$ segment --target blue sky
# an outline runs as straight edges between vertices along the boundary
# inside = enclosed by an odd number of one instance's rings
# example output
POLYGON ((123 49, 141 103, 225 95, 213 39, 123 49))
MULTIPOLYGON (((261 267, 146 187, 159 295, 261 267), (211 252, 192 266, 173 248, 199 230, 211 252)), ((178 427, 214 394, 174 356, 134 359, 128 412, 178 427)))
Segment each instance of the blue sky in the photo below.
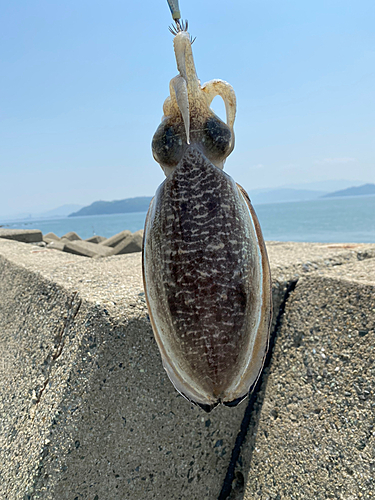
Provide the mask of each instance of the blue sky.
MULTIPOLYGON (((161 117, 170 79, 177 74, 169 25, 171 18, 166 0, 146 0, 142 2, 69 0, 62 2, 18 0, 2 3, 0 23, 1 95, 0 118, 0 215, 46 210, 68 203, 88 204, 99 199, 108 200, 153 194, 165 177, 152 157, 150 143, 161 117)), ((231 0, 180 0, 181 16, 189 20, 191 35, 198 37, 193 47, 198 75, 202 82, 220 77, 232 84, 237 94, 238 112, 235 126, 236 146, 224 169, 248 190, 334 179, 375 182, 375 2, 371 0, 316 0, 312 2, 297 0, 231 0)), ((223 104, 214 100, 215 110, 223 116, 223 104)))

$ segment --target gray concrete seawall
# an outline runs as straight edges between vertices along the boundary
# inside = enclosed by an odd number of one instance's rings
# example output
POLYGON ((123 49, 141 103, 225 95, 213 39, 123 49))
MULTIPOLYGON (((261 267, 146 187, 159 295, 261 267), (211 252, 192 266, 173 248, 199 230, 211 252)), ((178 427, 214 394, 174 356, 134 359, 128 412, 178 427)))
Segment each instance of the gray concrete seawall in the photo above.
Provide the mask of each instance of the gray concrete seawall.
POLYGON ((140 253, 123 255, 94 260, 14 241, 0 239, 0 365, 1 377, 0 498, 8 500, 44 499, 48 500, 197 499, 371 498, 375 497, 374 401, 375 245, 340 245, 269 242, 268 248, 273 278, 275 348, 260 387, 250 406, 245 402, 235 408, 218 408, 208 415, 190 404, 177 394, 164 372, 153 336, 144 300, 140 253))

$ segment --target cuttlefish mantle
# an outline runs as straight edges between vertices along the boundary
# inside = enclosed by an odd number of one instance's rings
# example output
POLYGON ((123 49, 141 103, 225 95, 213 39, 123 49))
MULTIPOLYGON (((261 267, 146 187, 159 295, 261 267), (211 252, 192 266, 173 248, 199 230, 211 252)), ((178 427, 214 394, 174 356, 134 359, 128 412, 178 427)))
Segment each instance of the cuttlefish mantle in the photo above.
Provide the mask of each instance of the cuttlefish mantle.
POLYGON ((162 122, 154 135, 152 146, 154 158, 162 167, 166 175, 170 174, 179 162, 188 144, 195 144, 209 160, 216 166, 222 169, 226 158, 232 151, 234 147, 234 132, 233 128, 236 112, 236 97, 232 86, 225 81, 217 79, 209 81, 202 86, 197 76, 192 50, 192 42, 188 32, 181 29, 174 36, 174 51, 179 74, 170 81, 169 88, 170 96, 164 101, 162 122), (226 124, 209 108, 215 96, 220 96, 224 101, 226 112, 226 124))

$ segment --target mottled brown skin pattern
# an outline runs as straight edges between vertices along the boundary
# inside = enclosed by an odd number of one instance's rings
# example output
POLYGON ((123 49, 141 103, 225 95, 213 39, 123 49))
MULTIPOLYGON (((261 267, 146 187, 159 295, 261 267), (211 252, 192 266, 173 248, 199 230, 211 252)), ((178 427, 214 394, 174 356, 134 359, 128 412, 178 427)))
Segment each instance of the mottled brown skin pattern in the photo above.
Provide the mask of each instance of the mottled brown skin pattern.
POLYGON ((152 281, 157 284, 161 307, 159 314, 167 314, 173 327, 175 351, 194 378, 199 380, 203 388, 219 400, 228 383, 238 372, 238 367, 244 363, 249 329, 254 321, 251 315, 258 297, 259 276, 254 275, 256 271, 254 242, 250 240, 248 226, 244 222, 248 216, 246 206, 233 180, 225 173, 211 164, 196 147, 188 147, 176 170, 161 185, 156 195, 153 220, 149 221, 148 240, 155 264, 152 281))

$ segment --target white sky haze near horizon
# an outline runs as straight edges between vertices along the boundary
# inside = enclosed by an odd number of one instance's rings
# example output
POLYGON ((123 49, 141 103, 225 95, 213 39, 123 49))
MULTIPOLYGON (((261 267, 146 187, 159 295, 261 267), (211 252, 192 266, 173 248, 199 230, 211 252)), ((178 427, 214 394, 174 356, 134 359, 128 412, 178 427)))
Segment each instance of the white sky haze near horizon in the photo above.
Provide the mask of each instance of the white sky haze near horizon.
MULTIPOLYGON (((165 0, 137 2, 84 0, 59 2, 19 0, 2 4, 0 24, 1 77, 0 82, 0 215, 42 211, 72 203, 87 205, 97 200, 110 200, 154 194, 165 175, 151 156, 151 139, 160 122, 163 102, 169 93, 169 81, 177 74, 171 34, 167 31, 172 19, 165 0)), ((189 31, 196 39, 193 49, 198 76, 202 83, 218 77, 227 81, 235 88, 238 110, 235 124, 236 146, 224 170, 247 190, 336 179, 375 182, 375 2, 371 0, 317 0, 313 2, 264 0, 214 1, 180 0, 182 17, 189 20, 189 31)), ((225 106, 215 101, 215 109, 223 117, 225 106)))

